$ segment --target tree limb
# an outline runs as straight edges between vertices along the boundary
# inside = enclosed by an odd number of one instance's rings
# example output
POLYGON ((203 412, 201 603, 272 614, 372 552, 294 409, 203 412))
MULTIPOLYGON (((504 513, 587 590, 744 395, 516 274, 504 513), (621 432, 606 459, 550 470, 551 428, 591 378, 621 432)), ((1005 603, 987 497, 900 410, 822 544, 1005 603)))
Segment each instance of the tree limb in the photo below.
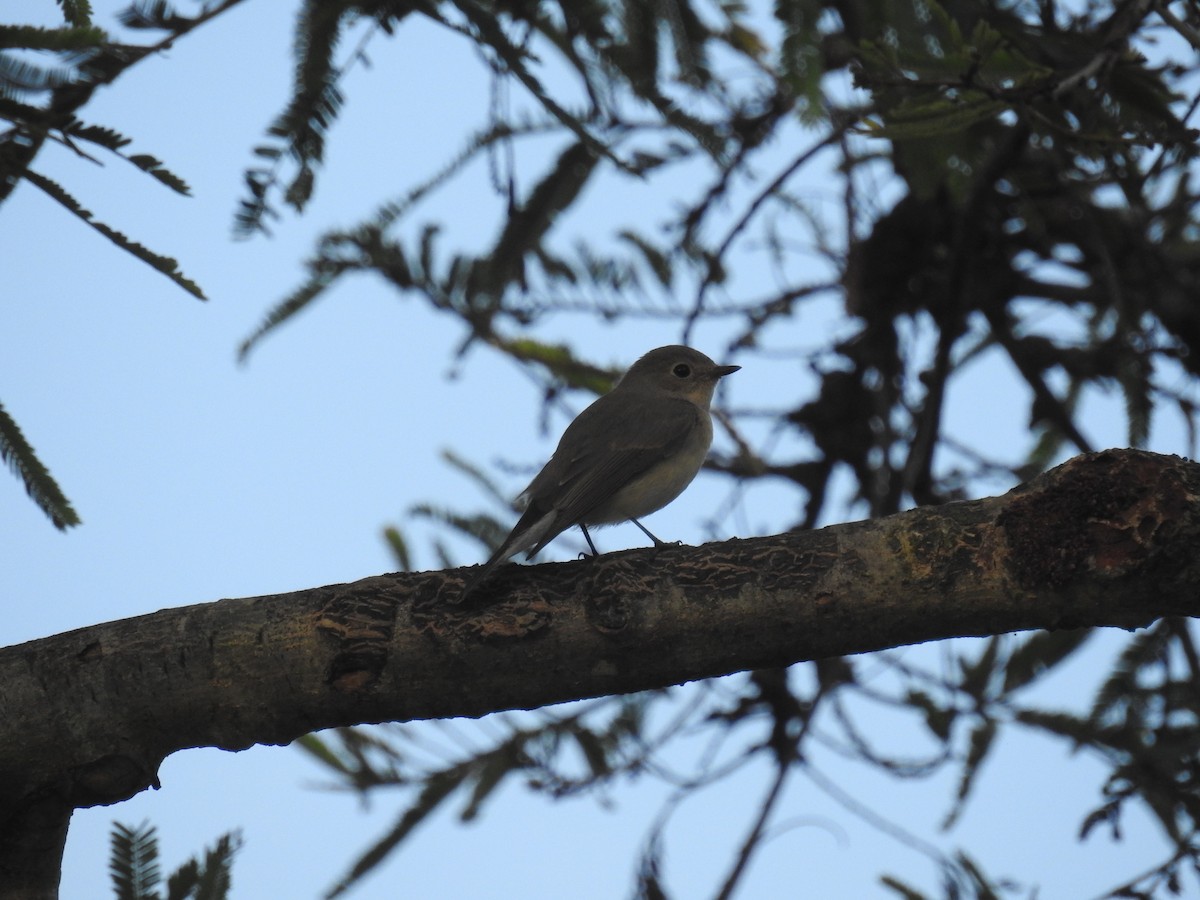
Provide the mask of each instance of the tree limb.
POLYGON ((255 744, 284 744, 315 729, 388 721, 461 716, 655 688, 740 671, 960 636, 1104 625, 1135 629, 1164 616, 1200 616, 1200 465, 1175 457, 1119 449, 1080 456, 1001 497, 957 503, 811 531, 688 547, 626 551, 591 560, 502 569, 467 605, 451 606, 468 570, 393 574, 274 596, 224 600, 89 627, 0 650, 0 702, 6 725, 0 738, 0 881, 21 897, 54 897, 66 824, 73 808, 119 802, 157 783, 156 771, 168 754, 201 745, 240 750, 255 744))

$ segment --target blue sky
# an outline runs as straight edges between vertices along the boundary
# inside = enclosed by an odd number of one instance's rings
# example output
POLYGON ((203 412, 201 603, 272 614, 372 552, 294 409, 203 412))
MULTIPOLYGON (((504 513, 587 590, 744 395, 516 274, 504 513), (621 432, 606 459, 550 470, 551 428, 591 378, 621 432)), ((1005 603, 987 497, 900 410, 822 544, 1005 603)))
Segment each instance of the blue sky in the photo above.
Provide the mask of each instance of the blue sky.
MULTIPOLYGON (((5 300, 0 325, 0 397, 76 506, 85 524, 63 535, 49 526, 12 477, 0 478, 0 559, 9 600, 0 642, 10 644, 164 608, 350 581, 394 567, 379 532, 415 503, 432 500, 468 509, 482 502, 474 487, 440 461, 445 447, 534 466, 545 459, 566 419, 539 431, 538 393, 530 381, 484 349, 453 363, 460 326, 369 278, 348 283, 263 344, 246 365, 235 364, 235 346, 301 277, 300 262, 323 229, 352 223, 438 167, 489 103, 488 82, 475 57, 456 40, 429 27, 408 27, 371 45, 372 66, 347 78, 348 101, 307 215, 279 222, 275 239, 233 242, 230 229, 250 151, 287 98, 293 6, 258 2, 236 9, 99 93, 84 115, 134 137, 133 150, 155 154, 192 185, 194 197, 182 199, 116 159, 98 168, 56 147, 39 156, 36 169, 58 180, 108 224, 180 262, 212 299, 202 304, 112 246, 27 184, 0 211, 5 300)), ((246 845, 235 867, 235 897, 318 896, 395 813, 385 797, 363 811, 354 798, 313 788, 323 774, 294 749, 258 748, 242 753, 190 750, 168 758, 161 771, 162 790, 75 815, 67 847, 62 896, 69 899, 108 896, 107 837, 112 820, 157 824, 166 867, 172 867, 229 828, 242 828, 246 845)), ((584 801, 550 805, 511 786, 468 828, 441 816, 354 895, 363 900, 398 896, 607 898, 629 894, 639 844, 666 793, 647 781, 615 794, 609 809, 584 801)), ((1153 826, 1130 819, 1124 845, 1063 843, 1095 797, 1101 768, 1044 742, 1015 740, 990 762, 977 804, 942 845, 979 848, 989 870, 1032 875, 1051 897, 1093 894, 1156 860, 1153 826)), ((936 882, 928 864, 870 830, 798 778, 786 800, 788 829, 761 855, 743 897, 886 896, 875 879, 885 869, 929 888, 936 882)), ((679 897, 705 896, 723 876, 765 781, 749 773, 681 810, 668 841, 667 874, 679 897)), ((757 487, 715 535, 700 524, 729 496, 728 484, 705 474, 681 499, 647 523, 660 536, 694 543, 713 537, 767 533, 791 521, 795 502, 757 487)), ((669 322, 603 324, 562 316, 538 334, 570 340, 598 361, 622 365, 679 335, 669 322)), ((1002 366, 967 374, 965 397, 951 409, 953 426, 977 436, 993 426, 1018 456, 1024 397, 1004 384, 1002 366)), ((931 831, 944 813, 953 784, 895 787, 870 773, 846 772, 847 786, 917 832, 931 831)), ((482 240, 491 235, 479 182, 468 182, 437 200, 457 240, 482 240)), ((744 407, 770 403, 779 372, 765 363, 729 378, 727 401, 744 407)), ((1075 705, 1114 642, 1089 651, 1059 685, 1063 705, 1075 705)), ((1098 445, 1121 445, 1119 405, 1096 400, 1086 426, 1098 445)), ((798 321, 791 343, 817 346, 828 328, 846 327, 826 311, 798 321)), ((11 21, 53 20, 54 4, 18 0, 11 21)), ((1179 424, 1163 421, 1150 449, 1183 452, 1179 424)), ((601 549, 637 545, 641 534, 626 525, 601 533, 601 549)), ((695 346, 719 356, 723 332, 701 328, 695 346)), ((618 193, 597 207, 597 223, 627 211, 618 193)), ((947 649, 925 646, 905 658, 937 660, 947 649)), ((98 24, 109 27, 116 4, 96 3, 98 24)), ((480 549, 456 542, 464 564, 482 557, 480 549)), ((560 540, 555 552, 565 559, 575 547, 560 540)))

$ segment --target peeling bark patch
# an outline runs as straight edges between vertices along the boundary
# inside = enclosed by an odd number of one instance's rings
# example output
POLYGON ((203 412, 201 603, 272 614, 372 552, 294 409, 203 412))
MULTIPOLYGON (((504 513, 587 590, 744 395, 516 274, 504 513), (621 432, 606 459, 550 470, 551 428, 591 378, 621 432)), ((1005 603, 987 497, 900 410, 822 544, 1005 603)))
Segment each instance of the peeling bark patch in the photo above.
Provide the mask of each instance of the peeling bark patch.
POLYGON ((777 543, 752 540, 730 542, 706 557, 687 564, 675 566, 672 572, 674 579, 689 597, 702 596, 717 599, 737 596, 749 583, 767 591, 793 591, 809 595, 817 590, 830 569, 845 562, 836 536, 822 531, 798 532, 786 546, 777 543))
POLYGON ((1011 548, 1010 565, 1020 585, 1027 590, 1046 585, 1058 589, 1086 577, 1112 580, 1138 571, 1174 531, 1181 513, 1195 496, 1161 457, 1139 453, 1107 451, 1080 457, 1060 467, 1059 477, 1045 489, 1028 491, 1013 496, 1006 511, 997 519, 1011 548))
MULTIPOLYGON (((440 642, 460 640, 495 643, 522 639, 547 628, 553 620, 553 607, 544 595, 547 591, 533 591, 524 572, 501 569, 495 576, 475 590, 468 599, 461 598, 461 584, 453 582, 420 590, 413 595, 410 610, 413 626, 420 632, 440 642)), ((510 566, 511 570, 520 570, 526 567, 510 566)))
POLYGON ((607 634, 616 634, 628 628, 635 612, 628 598, 646 593, 648 588, 644 574, 639 575, 635 567, 620 559, 609 559, 598 566, 593 576, 587 593, 585 611, 589 623, 600 632, 607 634))
POLYGON ((817 590, 827 572, 838 564, 841 558, 838 537, 834 534, 823 531, 798 533, 794 547, 791 543, 785 548, 776 547, 755 554, 750 563, 754 571, 758 585, 768 591, 797 591, 807 594, 817 590))
POLYGON ((977 577, 983 566, 979 555, 983 542, 983 529, 975 522, 964 522, 937 509, 913 511, 911 527, 894 532, 889 541, 889 548, 904 565, 907 575, 916 585, 928 586, 943 591, 949 590, 964 576, 977 577))
POLYGON ((327 672, 326 683, 338 691, 352 693, 367 689, 377 681, 387 661, 395 623, 396 603, 369 582, 352 585, 334 589, 316 616, 316 629, 336 640, 337 648, 327 672))
POLYGON ((477 641, 489 643, 503 643, 524 639, 548 627, 553 618, 551 608, 547 602, 537 597, 512 599, 488 608, 477 615, 462 618, 454 629, 459 636, 468 636, 477 641))
POLYGON ((745 581, 746 572, 753 567, 748 565, 749 561, 739 554, 714 554, 706 559, 697 559, 677 565, 672 573, 675 581, 681 586, 686 594, 708 597, 717 600, 731 594, 736 595, 745 581), (701 589, 696 592, 690 589, 701 589))
POLYGON ((589 587, 589 594, 594 597, 609 594, 623 594, 633 591, 641 591, 645 589, 645 567, 615 555, 606 559, 602 557, 594 561, 589 587))

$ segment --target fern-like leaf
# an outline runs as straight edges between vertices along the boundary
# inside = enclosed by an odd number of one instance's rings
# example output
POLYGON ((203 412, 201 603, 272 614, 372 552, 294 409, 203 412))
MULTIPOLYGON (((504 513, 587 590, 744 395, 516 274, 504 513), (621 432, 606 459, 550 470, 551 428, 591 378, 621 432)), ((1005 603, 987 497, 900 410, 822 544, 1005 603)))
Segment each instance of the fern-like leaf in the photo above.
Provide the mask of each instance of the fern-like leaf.
POLYGON ((167 900, 193 900, 195 890, 200 878, 200 866, 196 859, 191 859, 179 867, 168 879, 167 900))
POLYGON ((303 310, 324 292, 345 267, 328 267, 320 265, 318 260, 309 264, 314 271, 307 281, 269 311, 264 320, 238 347, 237 356, 239 362, 245 362, 253 348, 269 334, 303 310))
POLYGON ((70 25, 80 27, 90 25, 92 10, 89 0, 57 0, 64 16, 64 20, 70 25))
MULTIPOLYGON (((300 212, 312 194, 317 167, 323 159, 325 134, 339 113, 344 99, 336 83, 341 74, 334 65, 333 55, 345 21, 352 14, 344 5, 316 0, 307 0, 298 17, 295 53, 297 62, 296 81, 291 101, 268 129, 268 135, 284 143, 289 157, 298 163, 299 169, 285 191, 285 201, 300 212)), ((269 171, 255 170, 246 173, 246 182, 251 194, 251 199, 241 201, 235 220, 235 236, 243 238, 258 232, 268 233, 265 224, 266 217, 275 215, 268 201, 268 194, 277 184, 276 168, 269 171)), ((283 149, 268 145, 255 148, 254 154, 277 163, 284 155, 283 149)))
POLYGON ((119 21, 127 27, 135 29, 152 30, 184 31, 195 22, 192 18, 178 14, 172 5, 162 0, 139 0, 117 14, 119 21))
POLYGON ((241 839, 237 832, 222 835, 213 847, 206 851, 204 862, 200 868, 199 875, 194 893, 194 900, 224 900, 228 898, 232 882, 231 870, 234 856, 241 847, 241 839))
POLYGON ((186 291, 201 300, 207 299, 200 287, 181 273, 177 260, 157 254, 94 218, 93 214, 82 206, 76 199, 57 183, 31 170, 26 170, 25 178, 38 187, 87 224, 118 246, 163 274, 186 291))
POLYGON ((1093 633, 1089 628, 1071 630, 1035 632, 1012 651, 1004 667, 1004 692, 1008 693, 1030 684, 1062 662, 1082 646, 1093 633))
POLYGON ((647 265, 664 288, 671 289, 673 276, 673 269, 666 253, 655 247, 647 240, 631 230, 625 230, 618 234, 619 238, 632 245, 639 251, 647 265))
POLYGON ((191 194, 190 188, 185 181, 164 167, 160 160, 148 154, 137 154, 126 158, 132 163, 155 178, 162 183, 178 193, 187 196, 191 194))
MULTIPOLYGON (((479 541, 491 552, 501 544, 511 528, 511 524, 505 524, 488 515, 464 515, 445 508, 426 504, 418 504, 409 508, 408 513, 410 517, 429 519, 479 541)), ((446 568, 452 567, 456 564, 447 560, 446 568)))
POLYGON ((1083 746, 1094 739, 1095 729, 1090 722, 1068 713, 1034 709, 1021 709, 1016 711, 1015 717, 1018 722, 1071 740, 1078 746, 1083 746))
POLYGON ((985 719, 972 731, 967 759, 964 762, 954 804, 941 825, 943 830, 950 829, 961 815, 982 763, 993 745, 997 732, 996 721, 989 719, 985 719))
POLYGON ((27 492, 41 510, 48 516, 55 527, 61 530, 80 524, 81 520, 49 472, 40 461, 15 422, 0 404, 0 458, 21 478, 27 492))
POLYGON ((158 862, 158 848, 155 828, 146 822, 133 827, 114 821, 110 839, 111 850, 109 868, 116 900, 157 900, 156 888, 161 879, 158 862))
POLYGON ((358 859, 343 879, 325 895, 331 900, 343 894, 357 881, 376 866, 459 787, 470 773, 468 766, 454 766, 443 771, 432 773, 426 780, 422 789, 413 803, 389 833, 382 838, 358 859))
POLYGON ((528 766, 528 759, 524 751, 525 737, 524 733, 519 733, 482 757, 475 758, 473 768, 474 784, 468 804, 460 814, 460 820, 464 822, 472 821, 477 817, 484 802, 502 784, 506 777, 528 766))
POLYGON ((1090 714, 1091 723, 1100 723, 1106 718, 1124 711, 1126 715, 1133 714, 1140 719, 1142 706, 1149 701, 1136 690, 1139 677, 1146 668, 1163 664, 1171 634, 1171 629, 1164 619, 1149 628, 1131 637, 1104 683, 1097 692, 1090 714))
POLYGON ((493 499, 505 506, 509 506, 509 501, 495 480, 484 469, 460 456, 452 450, 444 450, 441 454, 443 461, 466 476, 493 499))
POLYGON ((882 875, 880 879, 881 884, 895 892, 904 900, 930 900, 929 896, 920 892, 893 876, 889 875, 882 875))
POLYGON ((888 111, 882 121, 868 119, 856 130, 869 136, 894 140, 907 140, 934 137, 961 132, 978 123, 995 117, 1008 108, 1007 104, 984 95, 969 93, 958 99, 950 100, 940 97, 922 102, 899 106, 888 111))
POLYGON ((397 570, 403 572, 413 571, 413 561, 408 542, 401 531, 392 525, 384 529, 383 533, 384 539, 397 566, 397 570))
POLYGON ((81 51, 98 47, 107 41, 107 35, 103 29, 87 26, 78 26, 62 28, 49 28, 27 25, 0 25, 0 49, 17 49, 56 52, 81 51))
POLYGON ((601 396, 611 390, 616 382, 618 375, 610 370, 601 369, 578 359, 566 345, 545 343, 526 338, 498 341, 495 347, 514 359, 523 362, 534 362, 542 365, 557 378, 569 387, 586 390, 601 396))
POLYGON ((76 119, 64 128, 64 133, 69 137, 90 142, 109 150, 115 152, 131 143, 132 139, 106 126, 94 125, 88 125, 76 119))
POLYGON ((299 738, 290 745, 307 753, 317 761, 341 775, 349 776, 353 775, 354 770, 329 744, 325 739, 316 734, 308 734, 299 738))
POLYGON ((167 900, 227 900, 231 887, 231 871, 233 858, 242 845, 240 833, 230 832, 221 836, 214 845, 205 851, 203 862, 194 857, 182 865, 168 878, 167 900))
POLYGON ((45 68, 0 52, 0 97, 13 100, 21 96, 54 89, 71 82, 75 75, 74 70, 63 68, 45 68))
POLYGON ((511 214, 485 265, 474 270, 481 275, 476 289, 498 297, 508 284, 522 279, 524 255, 538 246, 558 216, 574 202, 590 177, 599 159, 587 143, 580 142, 572 145, 560 155, 550 172, 539 182, 521 208, 511 214))
POLYGON ((117 154, 177 192, 190 197, 190 187, 178 176, 166 169, 160 160, 149 154, 126 155, 121 151, 131 143, 130 138, 106 126, 92 125, 74 119, 62 129, 65 136, 78 140, 87 141, 117 154))

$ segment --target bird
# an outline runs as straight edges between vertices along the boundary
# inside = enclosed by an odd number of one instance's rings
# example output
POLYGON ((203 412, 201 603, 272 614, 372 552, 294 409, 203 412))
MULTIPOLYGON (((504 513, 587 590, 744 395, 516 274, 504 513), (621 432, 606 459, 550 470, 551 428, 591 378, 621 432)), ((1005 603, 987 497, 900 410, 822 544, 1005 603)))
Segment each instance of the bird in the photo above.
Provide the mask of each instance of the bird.
POLYGON ((513 529, 488 560, 467 581, 458 599, 468 597, 500 564, 523 551, 531 558, 566 529, 578 524, 594 556, 598 554, 586 527, 631 521, 659 547, 662 542, 637 520, 669 504, 691 483, 705 459, 713 437, 710 405, 718 380, 740 369, 737 365, 719 365, 704 354, 688 346, 672 345, 650 350, 630 367, 613 389, 590 404, 566 428, 552 457, 518 497, 515 505, 524 511, 513 529))

